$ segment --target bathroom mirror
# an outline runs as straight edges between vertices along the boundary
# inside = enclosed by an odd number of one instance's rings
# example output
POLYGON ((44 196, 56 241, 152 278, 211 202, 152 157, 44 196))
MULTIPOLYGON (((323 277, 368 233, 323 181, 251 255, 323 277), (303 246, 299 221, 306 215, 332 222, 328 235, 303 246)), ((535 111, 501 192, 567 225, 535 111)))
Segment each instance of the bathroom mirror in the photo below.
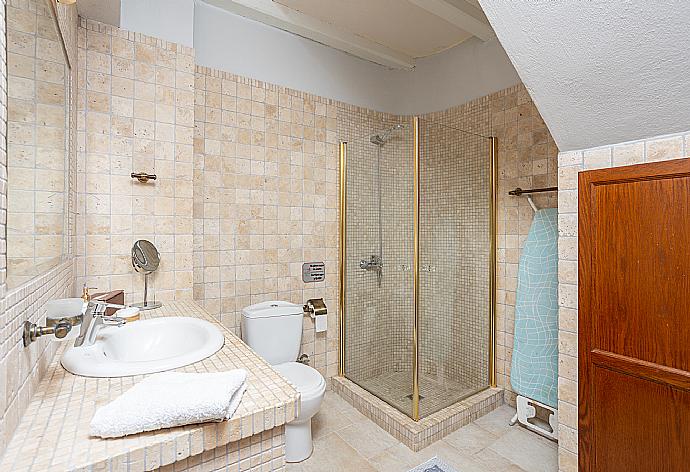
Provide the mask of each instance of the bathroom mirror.
POLYGON ((160 262, 160 255, 156 247, 149 240, 139 240, 134 243, 132 250, 132 262, 136 271, 146 274, 149 274, 157 270, 160 262))
POLYGON ((7 285, 11 288, 22 284, 58 265, 67 251, 68 206, 70 131, 70 65, 51 1, 28 0, 9 3, 6 8, 8 97, 7 134, 8 201, 7 216, 7 285))
POLYGON ((147 240, 137 240, 132 247, 132 265, 136 271, 144 274, 144 289, 143 302, 130 305, 137 307, 143 310, 153 309, 162 306, 161 302, 152 301, 148 301, 148 278, 150 274, 158 269, 160 262, 160 255, 154 244, 147 240))

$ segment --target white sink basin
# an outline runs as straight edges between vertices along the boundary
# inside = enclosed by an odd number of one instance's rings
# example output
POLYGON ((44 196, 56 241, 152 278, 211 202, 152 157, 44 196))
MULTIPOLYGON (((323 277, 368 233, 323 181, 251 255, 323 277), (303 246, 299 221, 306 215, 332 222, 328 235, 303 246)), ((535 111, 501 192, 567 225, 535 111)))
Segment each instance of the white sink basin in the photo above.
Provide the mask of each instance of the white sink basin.
POLYGON ((166 317, 132 322, 119 327, 115 326, 106 326, 101 328, 93 345, 68 348, 62 359, 62 366, 68 371, 76 375, 91 377, 121 377, 158 372, 178 368, 205 359, 219 350, 224 345, 224 337, 218 328, 212 323, 201 319, 189 317, 166 317))

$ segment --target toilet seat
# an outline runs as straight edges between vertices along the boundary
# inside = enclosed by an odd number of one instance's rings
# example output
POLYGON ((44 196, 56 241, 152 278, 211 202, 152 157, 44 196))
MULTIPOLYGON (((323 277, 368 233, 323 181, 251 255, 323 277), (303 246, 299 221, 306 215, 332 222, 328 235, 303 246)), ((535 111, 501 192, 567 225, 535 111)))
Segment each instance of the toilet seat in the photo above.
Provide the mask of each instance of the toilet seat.
POLYGON ((325 388, 325 380, 321 374, 315 369, 301 363, 295 362, 289 362, 281 364, 275 365, 272 367, 291 382, 300 393, 303 399, 309 397, 320 395, 325 388))

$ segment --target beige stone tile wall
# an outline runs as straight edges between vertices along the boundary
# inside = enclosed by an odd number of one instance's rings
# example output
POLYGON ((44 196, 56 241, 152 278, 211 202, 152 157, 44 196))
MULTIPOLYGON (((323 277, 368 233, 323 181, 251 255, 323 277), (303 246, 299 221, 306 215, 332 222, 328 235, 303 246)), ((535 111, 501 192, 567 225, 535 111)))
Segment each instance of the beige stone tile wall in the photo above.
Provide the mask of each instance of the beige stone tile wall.
POLYGON ((338 242, 338 222, 336 106, 329 100, 203 67, 197 67, 196 78, 194 185, 194 298, 236 334, 240 334, 241 309, 253 303, 280 299, 302 304, 309 298, 323 298, 329 309, 328 333, 315 333, 312 321, 305 317, 302 351, 311 358, 311 365, 328 378, 337 372, 338 242), (301 279, 302 262, 324 261, 326 265, 326 281, 306 284, 301 279))
MULTIPOLYGON (((7 69, 7 49, 6 0, 0 0, 0 300, 6 296, 7 258, 6 226, 7 220, 7 190, 8 184, 7 179, 8 175, 7 170, 7 113, 8 97, 7 88, 8 84, 7 69)), ((0 318, 0 328, 4 329, 5 325, 4 320, 0 318)), ((4 395, 0 395, 1 402, 4 395)), ((4 337, 0 340, 4 341, 4 337)))
MULTIPOLYGON (((497 137, 498 192, 497 211, 497 374, 498 385, 506 387, 506 399, 514 405, 514 400, 509 379, 512 356, 517 275, 519 258, 533 219, 533 212, 525 197, 508 196, 508 192, 516 187, 527 188, 557 187, 557 163, 558 149, 537 109, 524 86, 520 85, 489 95, 492 111, 492 135, 497 137)), ((558 207, 557 192, 552 192, 535 196, 534 201, 538 208, 558 207)))
POLYGON ((31 279, 46 268, 59 263, 63 253, 64 242, 67 187, 66 180, 68 157, 68 126, 66 113, 69 94, 68 62, 62 52, 61 38, 57 30, 50 3, 43 0, 11 0, 7 6, 8 64, 9 97, 8 108, 8 161, 9 187, 7 235, 8 243, 8 285, 14 287, 31 279))
POLYGON ((77 285, 85 283, 100 290, 125 289, 127 303, 142 300, 143 275, 135 273, 131 265, 131 248, 136 239, 148 239, 156 245, 161 255, 161 266, 150 278, 150 294, 161 300, 192 299, 192 214, 194 62, 193 49, 126 31, 81 18, 79 28, 78 151, 77 285), (133 172, 155 173, 159 180, 140 183, 129 176, 133 172))
POLYGON ((42 324, 45 320, 45 303, 49 300, 71 296, 73 288, 73 263, 70 259, 19 288, 12 290, 0 302, 0 327, 0 339, 2 343, 0 349, 0 425, 0 455, 4 451, 22 416, 26 410, 57 348, 57 344, 51 341, 48 337, 39 339, 26 349, 23 345, 22 338, 23 323, 27 320, 42 324))
POLYGON ((559 207, 559 403, 559 469, 563 472, 577 472, 578 376, 578 193, 578 172, 585 170, 607 168, 687 157, 690 151, 690 132, 658 137, 583 150, 560 153, 558 157, 559 207))
MULTIPOLYGON (((6 210, 8 202, 7 187, 7 166, 6 127, 8 97, 7 92, 6 1, 2 0, 0 6, 0 132, 0 213, 0 302, 0 455, 14 431, 55 351, 55 345, 42 338, 27 349, 22 346, 21 334, 24 321, 42 322, 45 315, 44 305, 46 301, 72 295, 73 278, 72 239, 74 235, 73 207, 68 204, 75 201, 75 187, 76 165, 72 140, 67 180, 71 183, 68 198, 67 227, 70 236, 66 238, 67 250, 64 262, 21 286, 8 291, 6 284, 6 243, 4 239, 7 217, 6 210)), ((76 7, 55 5, 62 20, 61 25, 63 37, 73 39, 77 21, 76 7)), ((70 57, 76 57, 76 45, 67 38, 65 44, 70 57)), ((75 83, 77 70, 73 68, 70 79, 71 83, 75 83)), ((69 118, 74 121, 76 112, 69 118)))
MULTIPOLYGON (((195 123, 193 189, 194 239, 190 245, 185 222, 181 222, 183 234, 177 233, 172 251, 162 250, 164 262, 167 258, 181 261, 192 254, 178 254, 193 248, 194 298, 235 332, 239 332, 241 307, 274 297, 302 303, 309 297, 324 297, 330 309, 328 334, 315 334, 310 320, 305 320, 303 351, 312 357, 312 364, 329 377, 337 369, 337 140, 352 139, 360 128, 368 134, 401 117, 385 117, 341 103, 214 70, 197 67, 195 83, 195 123), (301 283, 300 270, 303 261, 324 260, 327 264, 326 283, 310 285, 301 283), (360 127, 346 126, 364 115, 373 118, 360 127)), ((104 92, 90 89, 86 79, 87 92, 82 98, 84 111, 84 172, 80 172, 80 208, 84 209, 83 227, 88 235, 80 242, 84 256, 79 262, 80 279, 100 288, 122 288, 131 293, 140 291, 140 276, 134 285, 129 262, 129 249, 135 236, 130 226, 141 222, 137 208, 155 187, 142 187, 125 176, 132 170, 126 164, 142 161, 149 139, 135 135, 120 137, 119 122, 129 114, 130 97, 112 92, 107 106, 100 102, 104 92), (89 151, 89 145, 101 146, 102 134, 109 134, 109 146, 126 148, 109 151, 109 188, 92 174, 105 171, 102 150, 89 151), (103 133, 103 115, 108 115, 109 133, 103 133), (113 204, 116 199, 124 204, 122 209, 113 204)), ((480 129, 499 132, 499 162, 504 191, 519 184, 525 187, 555 181, 555 146, 523 87, 515 87, 429 118, 454 116, 454 125, 473 131, 480 129), (491 110, 491 121, 476 121, 477 110, 491 110)), ((531 223, 531 211, 524 201, 505 197, 499 202, 507 208, 499 212, 499 331, 498 366, 500 383, 505 386, 512 345, 512 314, 519 248, 531 223)), ((173 165, 184 168, 184 177, 176 181, 175 188, 187 184, 187 156, 173 165)), ((104 67, 97 62, 91 67, 86 50, 96 59, 85 35, 86 70, 104 67)), ((134 119, 146 110, 134 96, 131 114, 134 119)), ((128 36, 99 24, 100 35, 128 36)), ((157 285, 155 291, 180 292, 168 284, 165 289, 157 285)), ((112 81, 120 83, 120 79, 112 62, 112 81)), ((184 271, 184 264, 176 265, 172 272, 184 271)), ((168 164, 157 154, 155 164, 168 164)), ((552 200, 537 199, 544 205, 556 202, 552 200)), ((170 240, 159 234, 151 235, 162 241, 170 240)), ((103 74, 91 70, 93 79, 103 74)), ((129 79, 136 72, 122 72, 129 79)), ((111 51, 113 61, 122 59, 111 51)), ((187 143, 179 143, 186 154, 187 143)), ((188 204, 186 193, 180 201, 188 204)))

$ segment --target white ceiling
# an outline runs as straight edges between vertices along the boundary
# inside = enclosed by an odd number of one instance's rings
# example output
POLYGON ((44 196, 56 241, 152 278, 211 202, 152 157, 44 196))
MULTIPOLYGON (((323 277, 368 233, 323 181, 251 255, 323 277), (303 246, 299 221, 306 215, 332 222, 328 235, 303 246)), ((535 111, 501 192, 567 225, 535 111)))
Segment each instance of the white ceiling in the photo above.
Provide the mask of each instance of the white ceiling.
POLYGON ((450 23, 430 12, 406 0, 351 0, 347 1, 337 0, 273 0, 280 4, 343 29, 414 58, 429 56, 454 46, 471 37, 472 34, 450 23))
POLYGON ((637 0, 615 1, 529 1, 479 0, 501 43, 530 93, 561 151, 582 149, 684 131, 690 129, 690 89, 687 78, 690 67, 690 26, 690 2, 637 0))
MULTIPOLYGON (((430 56, 451 48, 475 36, 486 42, 496 37, 477 0, 202 0, 207 3, 245 17, 315 41, 390 68, 413 69, 416 59, 430 56)), ((121 21, 122 0, 77 0, 79 15, 119 27, 121 21)), ((160 5, 160 0, 128 0, 132 7, 142 3, 140 10, 150 9, 150 5, 160 5)), ((196 0, 176 0, 193 4, 196 0)))
POLYGON ((413 69, 416 58, 426 57, 453 47, 474 36, 486 41, 494 38, 493 30, 475 0, 248 0, 203 0, 207 3, 245 17, 301 36, 390 68, 413 69))

